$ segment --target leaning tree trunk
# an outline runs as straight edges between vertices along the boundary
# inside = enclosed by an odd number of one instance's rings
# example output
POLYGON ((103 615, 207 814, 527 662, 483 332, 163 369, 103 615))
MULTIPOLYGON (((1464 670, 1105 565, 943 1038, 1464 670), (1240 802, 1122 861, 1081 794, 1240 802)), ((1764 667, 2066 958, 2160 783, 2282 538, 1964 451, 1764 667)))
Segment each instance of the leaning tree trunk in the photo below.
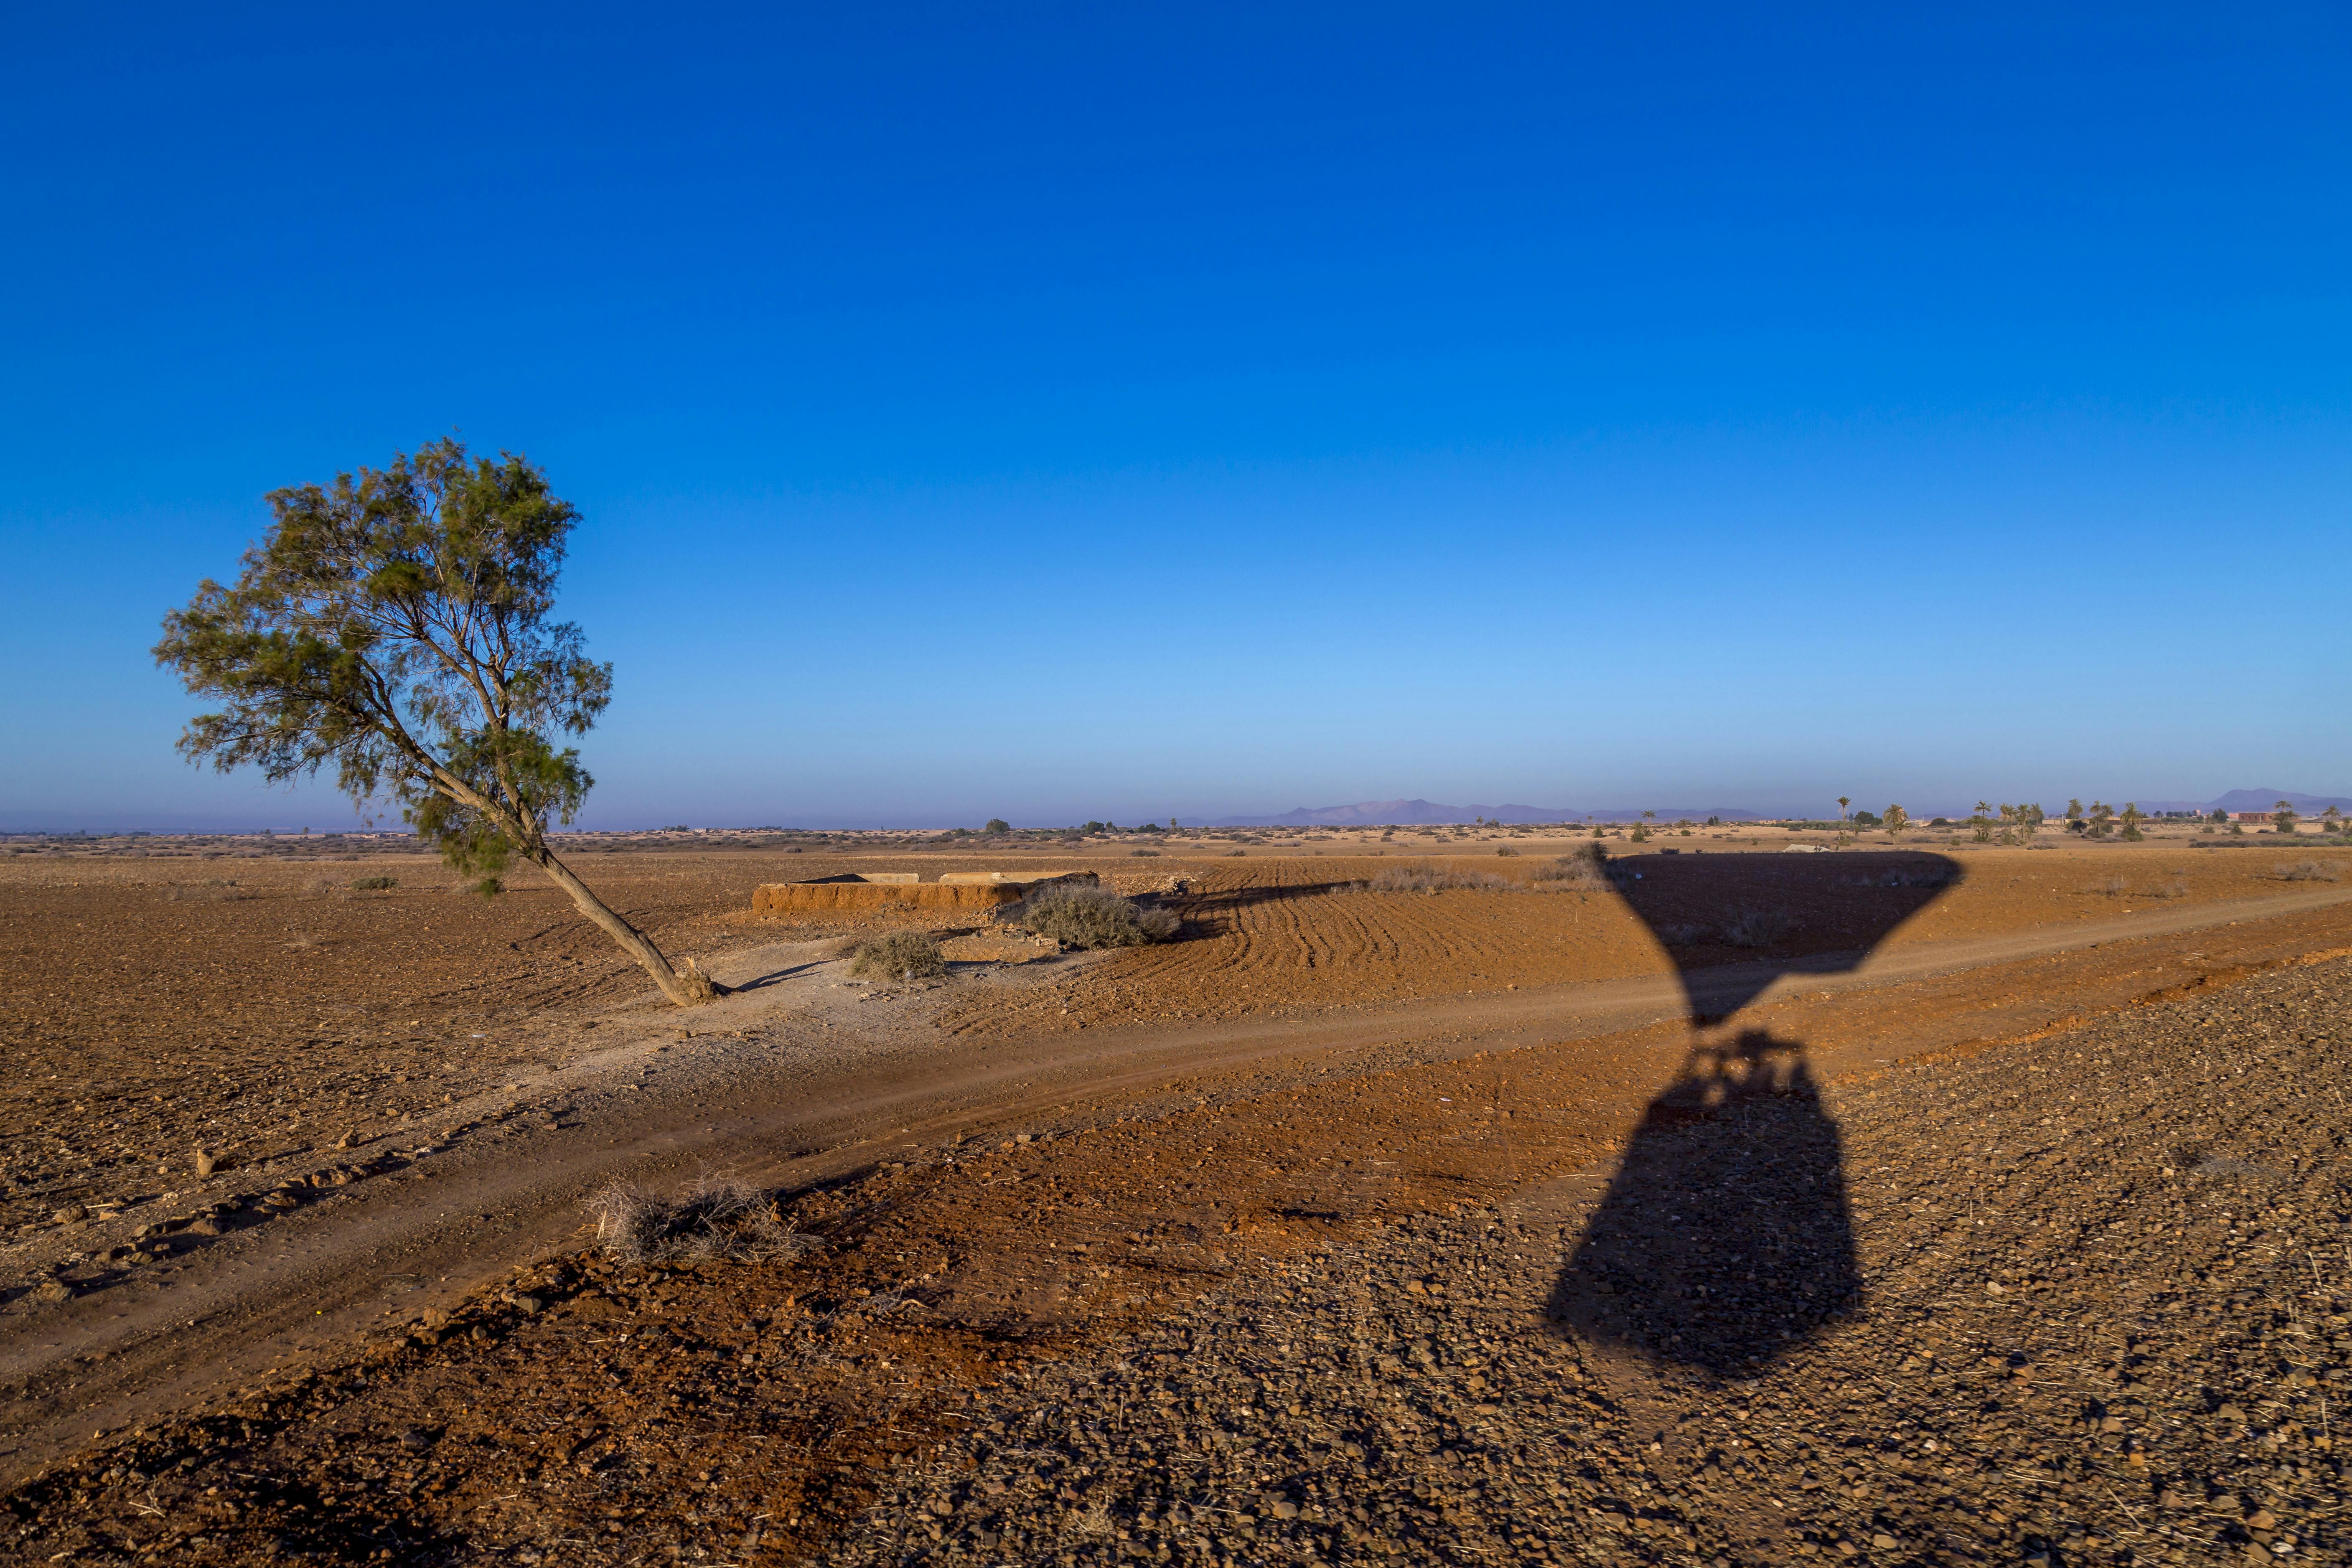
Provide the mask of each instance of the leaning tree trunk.
POLYGON ((650 939, 611 908, 547 849, 541 846, 530 858, 567 893, 583 914, 606 932, 651 975, 665 995, 677 1005, 689 1006, 715 999, 723 990, 703 973, 690 958, 674 968, 650 939))

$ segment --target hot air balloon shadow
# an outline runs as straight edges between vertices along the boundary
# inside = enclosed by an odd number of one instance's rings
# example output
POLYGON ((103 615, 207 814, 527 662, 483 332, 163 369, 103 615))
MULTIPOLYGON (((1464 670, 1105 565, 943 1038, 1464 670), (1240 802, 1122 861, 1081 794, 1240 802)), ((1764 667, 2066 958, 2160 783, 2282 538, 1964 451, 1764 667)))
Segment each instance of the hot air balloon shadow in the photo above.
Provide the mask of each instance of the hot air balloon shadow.
POLYGON ((1863 1298, 1841 1131, 1825 1108, 1801 1040, 1725 1022, 1782 975, 1850 973, 1884 938, 1958 879, 1959 867, 1934 855, 1809 856, 1801 867, 1761 857, 1695 857, 1677 864, 1649 856, 1610 865, 1611 880, 1674 959, 1684 987, 1691 1038, 1678 1076, 1649 1103, 1552 1290, 1550 1316, 1579 1333, 1661 1361, 1726 1376, 1748 1374, 1859 1308, 1863 1298))

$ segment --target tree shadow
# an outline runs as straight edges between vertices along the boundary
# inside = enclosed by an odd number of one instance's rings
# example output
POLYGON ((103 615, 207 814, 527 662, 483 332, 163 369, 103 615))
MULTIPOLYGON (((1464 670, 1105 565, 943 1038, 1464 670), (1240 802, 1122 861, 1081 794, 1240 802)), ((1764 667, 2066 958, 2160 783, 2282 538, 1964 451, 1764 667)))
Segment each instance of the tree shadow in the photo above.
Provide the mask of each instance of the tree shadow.
POLYGON ((1619 861, 1612 878, 1673 959, 1684 985, 1692 1039, 1678 1076, 1648 1104, 1615 1173, 1553 1288, 1550 1316, 1592 1339, 1715 1375, 1745 1375, 1860 1308, 1863 1299, 1839 1128, 1823 1106, 1801 1042, 1761 1027, 1717 1027, 1784 974, 1850 973, 1895 929, 1958 879, 1959 868, 1936 856, 1851 856, 1785 869, 1752 857, 1721 857, 1666 866, 1643 856, 1639 881, 1619 861))

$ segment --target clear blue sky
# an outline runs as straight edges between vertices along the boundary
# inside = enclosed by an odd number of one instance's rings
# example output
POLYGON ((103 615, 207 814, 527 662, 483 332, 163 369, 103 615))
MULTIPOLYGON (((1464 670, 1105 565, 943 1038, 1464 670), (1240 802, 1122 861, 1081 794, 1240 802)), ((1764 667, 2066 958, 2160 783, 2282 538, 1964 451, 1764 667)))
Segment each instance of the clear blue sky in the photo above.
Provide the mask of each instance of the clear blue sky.
POLYGON ((0 72, 0 827, 347 823, 331 795, 196 773, 170 749, 193 704, 148 658, 159 618, 261 531, 263 491, 384 459, 443 432, 529 454, 582 507, 565 603, 619 674, 616 701, 588 742, 592 826, 1125 821, 1409 795, 1477 803, 1755 805, 2207 796, 2238 784, 2352 794, 2346 582, 2352 563, 2352 27, 2342 6, 1914 8, 1212 7, 41 8, 16 12, 0 72))

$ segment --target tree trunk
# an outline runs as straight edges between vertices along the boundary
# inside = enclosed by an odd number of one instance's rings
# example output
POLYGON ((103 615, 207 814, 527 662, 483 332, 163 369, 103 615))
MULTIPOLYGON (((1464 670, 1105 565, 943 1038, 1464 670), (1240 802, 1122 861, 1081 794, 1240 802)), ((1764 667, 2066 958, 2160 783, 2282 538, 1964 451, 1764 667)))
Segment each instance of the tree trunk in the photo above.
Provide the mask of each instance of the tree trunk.
POLYGON ((530 853, 530 858, 569 895, 581 912, 607 933, 651 975, 665 995, 677 1005, 688 1006, 716 999, 724 991, 701 973, 690 958, 680 970, 673 967, 650 939, 611 908, 548 850, 542 847, 530 853))

